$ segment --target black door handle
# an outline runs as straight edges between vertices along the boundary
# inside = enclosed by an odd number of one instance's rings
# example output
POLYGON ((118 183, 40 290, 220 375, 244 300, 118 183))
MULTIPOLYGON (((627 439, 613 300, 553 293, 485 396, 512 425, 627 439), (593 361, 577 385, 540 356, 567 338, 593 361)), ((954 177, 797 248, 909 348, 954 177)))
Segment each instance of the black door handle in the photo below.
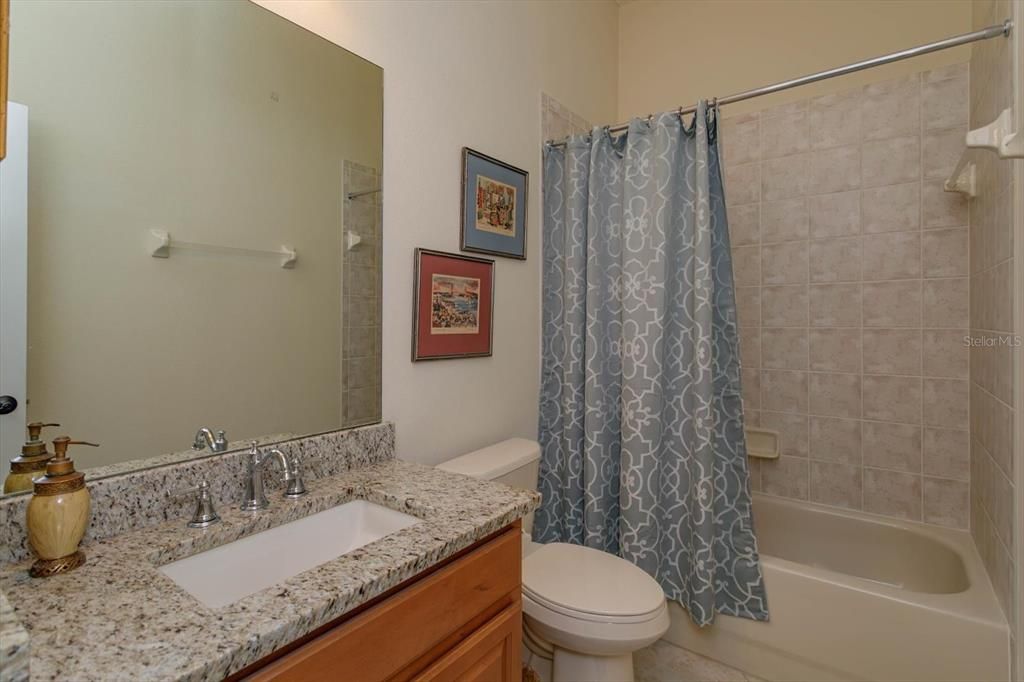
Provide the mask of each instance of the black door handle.
POLYGON ((3 395, 0 398, 0 415, 5 415, 14 412, 18 406, 18 401, 13 396, 3 395))

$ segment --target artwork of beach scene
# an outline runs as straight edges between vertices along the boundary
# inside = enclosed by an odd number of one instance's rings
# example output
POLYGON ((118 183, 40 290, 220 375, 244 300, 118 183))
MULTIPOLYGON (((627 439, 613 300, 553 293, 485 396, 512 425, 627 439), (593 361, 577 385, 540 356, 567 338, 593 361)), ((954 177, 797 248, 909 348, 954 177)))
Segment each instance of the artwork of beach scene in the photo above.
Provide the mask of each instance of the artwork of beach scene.
POLYGON ((479 301, 480 279, 440 274, 433 274, 431 278, 432 309, 431 316, 431 334, 479 334, 479 301))

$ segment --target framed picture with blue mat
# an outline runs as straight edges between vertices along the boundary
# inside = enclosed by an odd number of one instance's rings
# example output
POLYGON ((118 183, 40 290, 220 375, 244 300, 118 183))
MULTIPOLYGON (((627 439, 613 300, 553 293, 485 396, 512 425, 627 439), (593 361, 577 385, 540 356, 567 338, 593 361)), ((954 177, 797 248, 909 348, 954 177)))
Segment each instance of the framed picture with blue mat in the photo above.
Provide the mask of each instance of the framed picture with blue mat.
POLYGON ((526 259, 527 199, 529 173, 525 171, 468 148, 463 148, 462 216, 461 237, 461 250, 524 260, 526 259))

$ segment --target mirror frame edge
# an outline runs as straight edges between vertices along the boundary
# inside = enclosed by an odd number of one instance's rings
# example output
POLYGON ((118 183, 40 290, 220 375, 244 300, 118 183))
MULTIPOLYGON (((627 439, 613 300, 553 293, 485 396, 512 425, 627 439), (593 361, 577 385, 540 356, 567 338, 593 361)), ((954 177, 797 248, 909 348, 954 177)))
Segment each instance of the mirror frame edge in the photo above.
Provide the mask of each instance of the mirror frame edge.
POLYGON ((10 11, 9 0, 0 0, 0 160, 4 160, 6 153, 7 111, 8 83, 9 51, 10 21, 10 11))

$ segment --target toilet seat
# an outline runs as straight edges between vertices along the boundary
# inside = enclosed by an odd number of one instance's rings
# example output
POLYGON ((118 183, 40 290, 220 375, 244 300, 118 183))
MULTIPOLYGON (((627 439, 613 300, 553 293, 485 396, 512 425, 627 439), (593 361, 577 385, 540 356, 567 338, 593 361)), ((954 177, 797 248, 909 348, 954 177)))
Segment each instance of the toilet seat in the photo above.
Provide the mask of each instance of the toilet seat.
POLYGON ((538 605, 560 614, 586 621, 606 623, 633 623, 651 621, 665 607, 665 597, 662 588, 652 577, 629 561, 597 549, 564 543, 550 543, 536 548, 525 557, 523 564, 523 593, 538 605))

